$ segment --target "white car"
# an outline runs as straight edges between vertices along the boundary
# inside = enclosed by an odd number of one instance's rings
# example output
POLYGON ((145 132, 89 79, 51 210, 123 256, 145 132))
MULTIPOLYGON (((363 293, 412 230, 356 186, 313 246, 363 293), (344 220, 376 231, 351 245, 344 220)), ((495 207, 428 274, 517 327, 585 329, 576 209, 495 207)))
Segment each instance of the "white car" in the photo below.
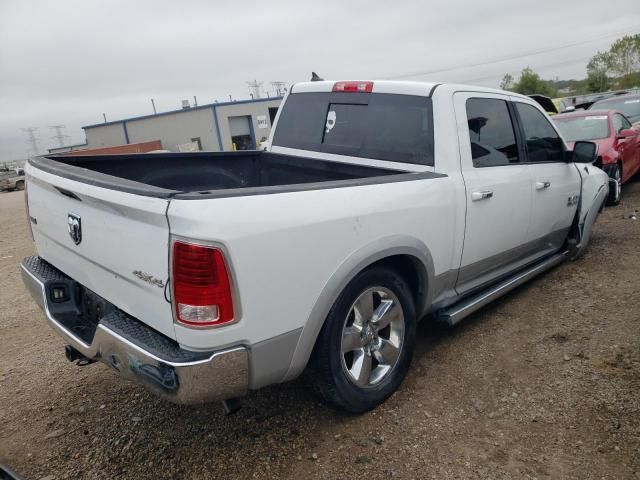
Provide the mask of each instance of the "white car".
POLYGON ((458 85, 386 81, 338 82, 296 83, 287 95, 275 121, 267 151, 137 154, 82 157, 47 156, 30 160, 27 166, 27 209, 38 255, 23 260, 23 279, 51 325, 64 338, 68 358, 84 364, 99 360, 172 402, 189 403, 235 399, 250 390, 293 379, 304 373, 324 400, 352 412, 363 412, 381 403, 399 387, 408 370, 416 338, 416 322, 423 318, 453 325, 488 302, 543 271, 582 252, 609 191, 608 176, 590 164, 595 158, 595 144, 579 141, 571 152, 543 110, 531 98, 498 90, 458 85))

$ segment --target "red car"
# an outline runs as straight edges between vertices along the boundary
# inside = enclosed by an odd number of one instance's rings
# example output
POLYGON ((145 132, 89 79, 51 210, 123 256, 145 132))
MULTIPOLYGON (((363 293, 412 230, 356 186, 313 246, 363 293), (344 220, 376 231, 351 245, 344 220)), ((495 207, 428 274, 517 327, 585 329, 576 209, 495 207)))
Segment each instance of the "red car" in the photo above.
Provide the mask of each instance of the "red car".
POLYGON ((610 189, 609 204, 616 205, 620 203, 622 192, 621 185, 627 181, 640 170, 640 130, 633 127, 630 121, 620 112, 613 110, 587 110, 556 115, 552 118, 571 149, 575 141, 584 140, 595 142, 598 147, 598 159, 595 164, 604 170, 613 181, 610 189))

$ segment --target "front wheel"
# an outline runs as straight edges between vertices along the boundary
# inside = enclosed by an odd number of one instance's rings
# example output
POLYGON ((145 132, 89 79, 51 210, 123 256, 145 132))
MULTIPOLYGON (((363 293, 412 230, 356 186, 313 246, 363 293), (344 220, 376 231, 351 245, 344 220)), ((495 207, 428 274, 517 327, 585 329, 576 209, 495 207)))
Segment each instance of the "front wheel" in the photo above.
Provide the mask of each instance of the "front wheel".
POLYGON ((416 313, 410 290, 401 276, 387 268, 375 267, 362 272, 348 284, 331 309, 319 336, 305 375, 314 390, 327 402, 348 411, 358 413, 368 411, 386 400, 401 384, 409 368, 415 343, 416 329, 416 313))
POLYGON ((607 205, 614 206, 620 204, 622 195, 622 171, 619 165, 615 164, 609 171, 610 183, 610 189, 609 196, 607 200, 607 205))

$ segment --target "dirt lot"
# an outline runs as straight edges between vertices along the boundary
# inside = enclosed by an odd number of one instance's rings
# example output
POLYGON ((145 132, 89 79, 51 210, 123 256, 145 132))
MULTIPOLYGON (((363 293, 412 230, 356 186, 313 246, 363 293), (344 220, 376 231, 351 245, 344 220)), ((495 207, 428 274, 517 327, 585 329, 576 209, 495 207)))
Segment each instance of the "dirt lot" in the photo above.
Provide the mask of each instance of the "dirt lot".
POLYGON ((471 317, 456 329, 444 330, 422 323, 412 370, 400 391, 376 411, 360 416, 345 415, 318 403, 297 381, 248 395, 239 414, 226 418, 218 405, 185 408, 161 402, 138 386, 120 381, 101 364, 80 368, 65 361, 61 339, 50 330, 23 287, 17 266, 21 258, 34 252, 26 230, 21 192, 0 195, 0 463, 11 465, 27 479, 182 478, 194 479, 231 478, 329 479, 350 478, 501 478, 608 479, 640 478, 640 220, 629 219, 627 214, 640 207, 640 181, 627 185, 622 206, 606 210, 597 223, 590 251, 579 261, 562 265, 471 317))

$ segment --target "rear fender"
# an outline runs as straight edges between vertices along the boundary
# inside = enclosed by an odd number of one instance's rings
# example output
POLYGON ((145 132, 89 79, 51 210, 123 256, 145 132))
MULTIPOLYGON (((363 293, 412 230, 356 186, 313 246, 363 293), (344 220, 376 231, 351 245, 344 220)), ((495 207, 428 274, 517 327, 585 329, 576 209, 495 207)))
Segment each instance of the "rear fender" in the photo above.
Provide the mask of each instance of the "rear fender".
POLYGON ((319 333, 331 308, 340 294, 351 280, 360 272, 377 261, 396 255, 408 255, 416 259, 423 270, 422 275, 426 284, 424 294, 415 308, 419 315, 427 310, 432 301, 434 274, 433 260, 429 250, 425 244, 416 238, 397 235, 382 238, 369 244, 357 251, 340 265, 326 283, 324 288, 317 299, 304 327, 295 350, 289 369, 283 381, 292 380, 302 373, 307 364, 319 333))

